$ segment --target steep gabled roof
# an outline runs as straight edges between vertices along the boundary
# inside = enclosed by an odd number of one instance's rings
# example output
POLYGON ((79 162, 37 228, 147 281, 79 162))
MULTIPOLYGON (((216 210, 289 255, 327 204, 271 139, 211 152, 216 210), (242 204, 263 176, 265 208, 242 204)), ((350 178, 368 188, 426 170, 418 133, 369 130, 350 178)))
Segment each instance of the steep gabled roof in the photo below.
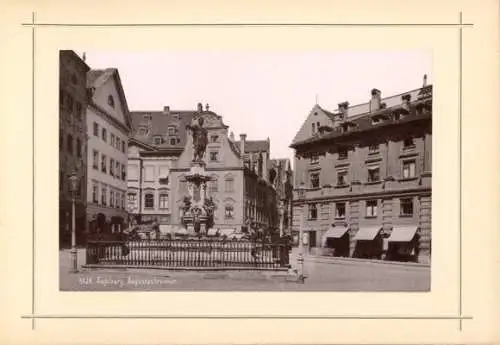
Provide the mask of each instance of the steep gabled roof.
POLYGON ((92 69, 87 72, 87 89, 96 89, 103 85, 107 82, 109 78, 114 78, 117 86, 117 89, 121 104, 123 109, 126 125, 130 130, 131 126, 130 112, 128 106, 128 105, 121 80, 118 69, 114 68, 108 68, 104 69, 92 69))

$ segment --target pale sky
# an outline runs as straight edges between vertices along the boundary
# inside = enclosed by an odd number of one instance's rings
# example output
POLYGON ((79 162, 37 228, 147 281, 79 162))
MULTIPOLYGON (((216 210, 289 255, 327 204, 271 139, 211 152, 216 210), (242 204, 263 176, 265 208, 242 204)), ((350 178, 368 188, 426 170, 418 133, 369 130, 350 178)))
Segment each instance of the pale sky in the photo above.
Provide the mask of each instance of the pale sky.
POLYGON ((146 52, 86 51, 86 62, 93 69, 116 67, 119 71, 130 110, 162 110, 166 104, 173 110, 195 110, 198 102, 211 105, 209 109, 222 116, 225 123, 238 139, 240 133, 247 133, 247 140, 271 139, 271 158, 291 158, 293 163, 293 150, 288 147, 318 98, 318 104, 327 110, 334 111, 340 102, 347 101, 352 105, 368 102, 372 87, 381 90, 383 98, 421 87, 424 73, 428 75, 428 83, 432 83, 432 56, 429 51, 350 51, 340 52, 328 51, 288 52, 242 51, 176 51, 146 52))

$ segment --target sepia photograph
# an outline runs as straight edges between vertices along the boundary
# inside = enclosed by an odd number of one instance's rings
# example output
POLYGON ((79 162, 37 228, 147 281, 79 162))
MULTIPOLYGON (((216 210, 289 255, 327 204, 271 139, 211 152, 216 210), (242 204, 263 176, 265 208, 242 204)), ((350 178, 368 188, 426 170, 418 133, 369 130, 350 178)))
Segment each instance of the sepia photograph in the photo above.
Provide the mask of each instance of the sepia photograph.
POLYGON ((498 242, 497 219, 500 157, 493 150, 500 145, 498 106, 498 62, 493 48, 498 39, 498 1, 475 2, 395 1, 251 1, 123 2, 117 3, 73 1, 70 5, 51 0, 0 6, 0 35, 6 34, 1 55, 0 113, 5 115, 1 187, 0 232, 4 261, 0 343, 17 344, 381 344, 454 344, 493 343, 498 337, 498 242))
POLYGON ((59 283, 60 291, 113 291, 132 290, 155 291, 394 291, 429 292, 431 284, 432 210, 432 55, 427 51, 338 51, 334 52, 165 51, 124 52, 60 50, 59 55, 59 283))

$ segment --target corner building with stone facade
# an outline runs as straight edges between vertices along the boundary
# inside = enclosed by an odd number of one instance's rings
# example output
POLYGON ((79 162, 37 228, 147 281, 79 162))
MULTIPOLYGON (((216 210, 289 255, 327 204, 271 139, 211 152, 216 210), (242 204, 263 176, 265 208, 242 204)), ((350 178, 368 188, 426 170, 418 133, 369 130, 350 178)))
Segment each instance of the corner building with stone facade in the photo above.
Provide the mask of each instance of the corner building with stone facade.
POLYGON ((330 112, 316 104, 294 139, 291 147, 295 149, 295 166, 294 189, 301 185, 306 187, 305 197, 298 199, 298 193, 294 193, 293 227, 297 232, 302 213, 304 229, 309 235, 309 251, 316 254, 404 261, 431 262, 431 180, 432 152, 432 85, 426 85, 424 76, 424 87, 383 99, 379 90, 373 88, 369 103, 350 106, 348 102, 341 103, 336 111, 330 112))

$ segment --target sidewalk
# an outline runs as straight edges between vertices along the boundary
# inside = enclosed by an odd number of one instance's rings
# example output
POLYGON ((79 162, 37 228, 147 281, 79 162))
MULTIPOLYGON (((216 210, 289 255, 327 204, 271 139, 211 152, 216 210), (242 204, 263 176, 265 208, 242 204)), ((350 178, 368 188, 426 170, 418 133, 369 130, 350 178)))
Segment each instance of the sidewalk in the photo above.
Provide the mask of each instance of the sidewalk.
MULTIPOLYGON (((378 265, 399 266, 430 269, 430 264, 426 264, 413 262, 407 262, 391 261, 372 259, 366 259, 347 257, 336 257, 324 255, 318 255, 306 253, 304 257, 305 262, 310 261, 325 263, 338 264, 371 264, 378 265)), ((295 263, 298 252, 298 248, 293 248, 291 252, 291 260, 295 263)))

